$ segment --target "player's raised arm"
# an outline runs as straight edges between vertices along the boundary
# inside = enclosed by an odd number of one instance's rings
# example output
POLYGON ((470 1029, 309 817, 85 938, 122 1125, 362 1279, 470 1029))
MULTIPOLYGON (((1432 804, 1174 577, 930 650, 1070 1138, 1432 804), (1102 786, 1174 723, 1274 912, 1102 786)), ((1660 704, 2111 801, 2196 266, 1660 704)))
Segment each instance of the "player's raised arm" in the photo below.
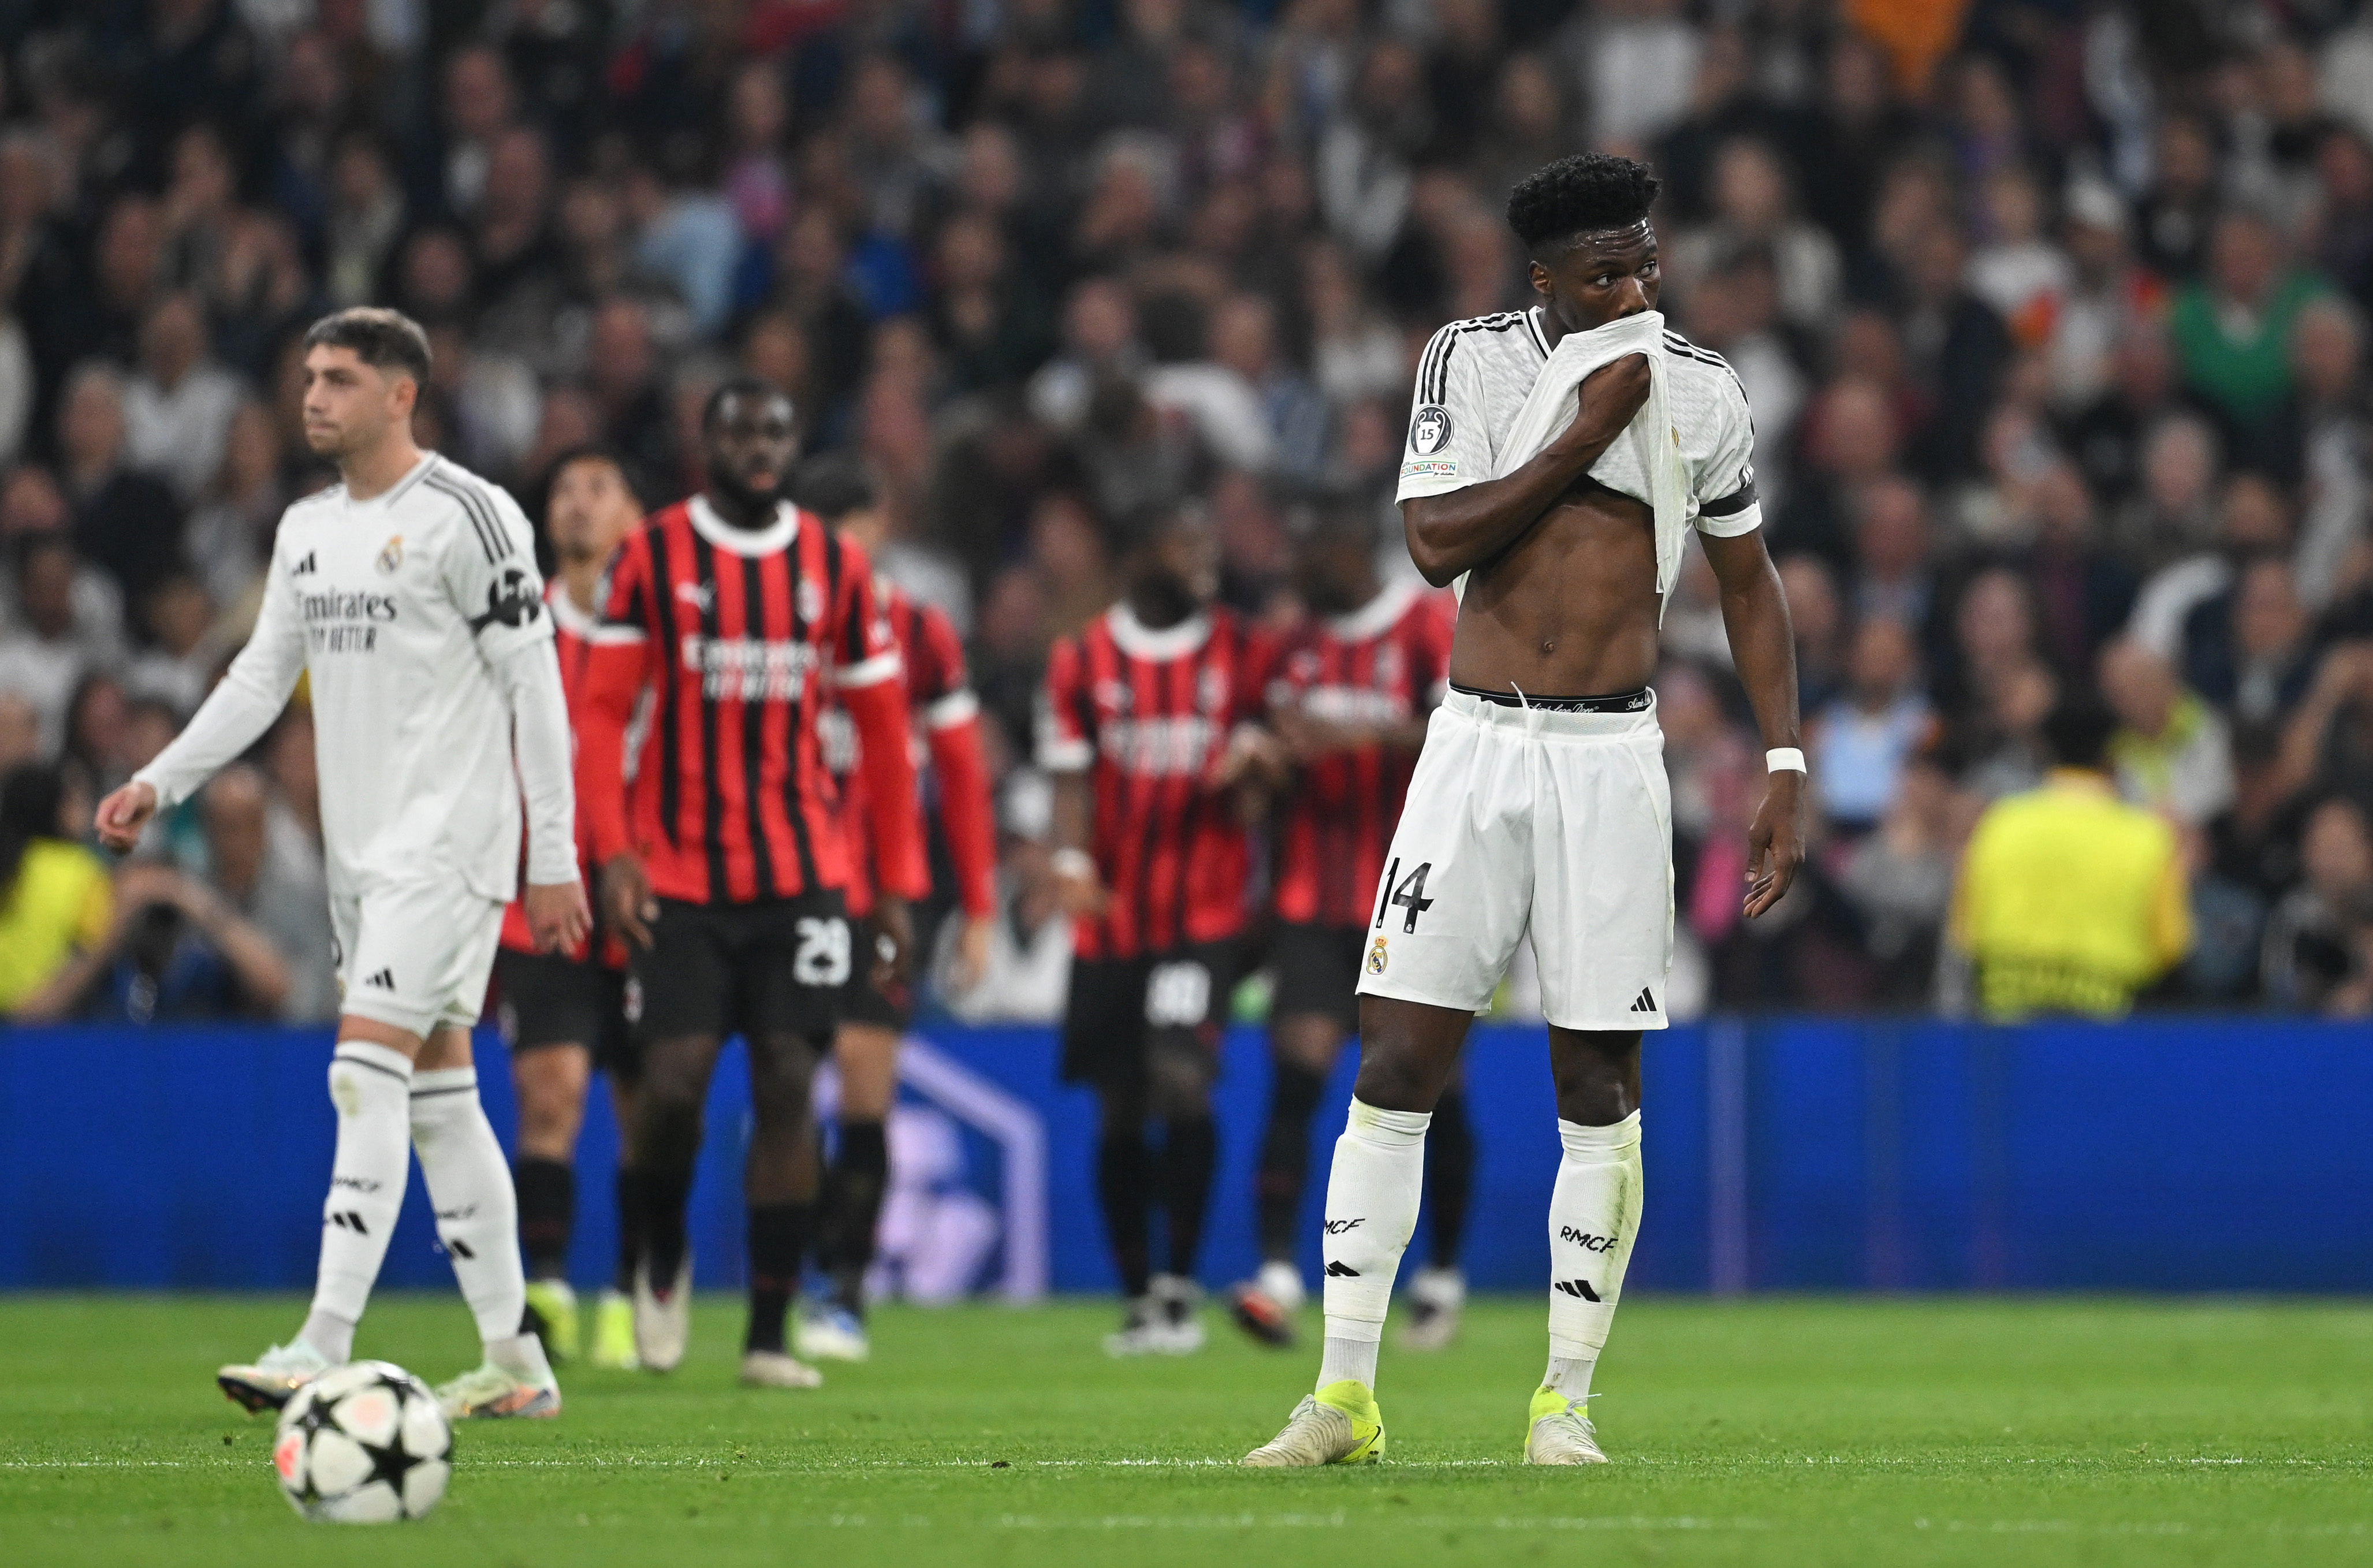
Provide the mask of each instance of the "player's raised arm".
POLYGON ((1783 588, 1764 544, 1759 528, 1727 537, 1706 533, 1701 540, 1719 585, 1722 614, 1737 673, 1748 696, 1770 761, 1768 790, 1750 830, 1745 914, 1753 919, 1774 906, 1787 892, 1806 855, 1806 795, 1793 635, 1783 588))
MULTIPOLYGON (((1561 494, 1586 474, 1643 405, 1651 385, 1645 357, 1634 354, 1605 367, 1583 381, 1576 416, 1562 435, 1513 473, 1434 494, 1409 497, 1402 504, 1406 539, 1413 562, 1428 582, 1439 588, 1497 557, 1533 526, 1561 494)), ((1420 370, 1419 418, 1446 412, 1421 402, 1428 394, 1420 370)), ((1447 374, 1455 379, 1461 359, 1452 351, 1447 374)), ((1412 435, 1412 450, 1427 436, 1412 435)))
POLYGON ((305 667, 306 624, 288 571, 275 556, 268 569, 257 626, 249 640, 179 736, 126 783, 105 799, 97 810, 96 829, 102 843, 119 851, 130 851, 151 815, 191 797, 216 771, 244 754, 278 718, 305 667))

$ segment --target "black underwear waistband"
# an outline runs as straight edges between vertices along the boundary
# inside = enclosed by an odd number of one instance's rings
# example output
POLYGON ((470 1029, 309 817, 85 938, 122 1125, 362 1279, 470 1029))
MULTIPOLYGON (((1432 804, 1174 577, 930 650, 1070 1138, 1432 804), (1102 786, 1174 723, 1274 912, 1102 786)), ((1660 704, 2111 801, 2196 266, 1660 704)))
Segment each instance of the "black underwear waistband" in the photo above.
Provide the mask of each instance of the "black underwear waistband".
POLYGON ((1586 713, 1622 713, 1645 711, 1653 705, 1653 696, 1646 686, 1626 693, 1604 696, 1544 696, 1478 689, 1453 681, 1449 689, 1502 707, 1533 708, 1552 712, 1586 713))

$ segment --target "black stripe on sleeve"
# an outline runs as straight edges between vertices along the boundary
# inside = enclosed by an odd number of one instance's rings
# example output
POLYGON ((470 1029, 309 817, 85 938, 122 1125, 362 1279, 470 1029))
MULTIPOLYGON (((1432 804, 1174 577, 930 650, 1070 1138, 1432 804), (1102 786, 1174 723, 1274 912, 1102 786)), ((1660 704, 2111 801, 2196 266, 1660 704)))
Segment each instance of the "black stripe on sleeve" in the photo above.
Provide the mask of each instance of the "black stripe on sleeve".
POLYGON ((489 563, 497 562, 510 553, 508 539, 488 497, 438 472, 429 475, 427 480, 428 486, 459 502, 469 519, 489 563))
POLYGON ((1722 517, 1734 515, 1755 504, 1759 498, 1754 482, 1750 479, 1731 496, 1701 504, 1701 516, 1722 517))

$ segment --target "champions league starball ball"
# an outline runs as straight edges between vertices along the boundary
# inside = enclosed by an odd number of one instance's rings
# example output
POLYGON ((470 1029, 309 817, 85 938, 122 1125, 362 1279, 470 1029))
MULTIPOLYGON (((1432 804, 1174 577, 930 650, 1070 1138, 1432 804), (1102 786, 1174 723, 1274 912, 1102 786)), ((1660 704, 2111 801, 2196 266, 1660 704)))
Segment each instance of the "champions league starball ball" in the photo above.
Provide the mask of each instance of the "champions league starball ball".
POLYGON ((421 1517, 433 1509, 445 1492, 450 1474, 452 1432, 432 1392, 420 1379, 391 1363, 356 1362, 325 1374, 298 1392, 281 1412, 273 1455, 278 1487, 298 1514, 314 1522, 385 1523, 421 1517))

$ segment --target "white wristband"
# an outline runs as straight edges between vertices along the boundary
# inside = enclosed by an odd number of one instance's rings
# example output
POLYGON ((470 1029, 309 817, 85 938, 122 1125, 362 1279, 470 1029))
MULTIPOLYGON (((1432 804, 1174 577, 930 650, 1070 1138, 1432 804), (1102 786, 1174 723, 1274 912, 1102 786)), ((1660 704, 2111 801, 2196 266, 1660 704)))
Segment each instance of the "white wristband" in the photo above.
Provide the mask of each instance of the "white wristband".
POLYGON ((1766 755, 1767 772, 1792 771, 1802 773, 1808 772, 1804 752, 1800 748, 1788 747, 1768 749, 1766 755))
POLYGON ((1096 866, 1092 855, 1084 849, 1075 847, 1066 847, 1054 851, 1050 859, 1051 869, 1059 876, 1095 877, 1096 866))

